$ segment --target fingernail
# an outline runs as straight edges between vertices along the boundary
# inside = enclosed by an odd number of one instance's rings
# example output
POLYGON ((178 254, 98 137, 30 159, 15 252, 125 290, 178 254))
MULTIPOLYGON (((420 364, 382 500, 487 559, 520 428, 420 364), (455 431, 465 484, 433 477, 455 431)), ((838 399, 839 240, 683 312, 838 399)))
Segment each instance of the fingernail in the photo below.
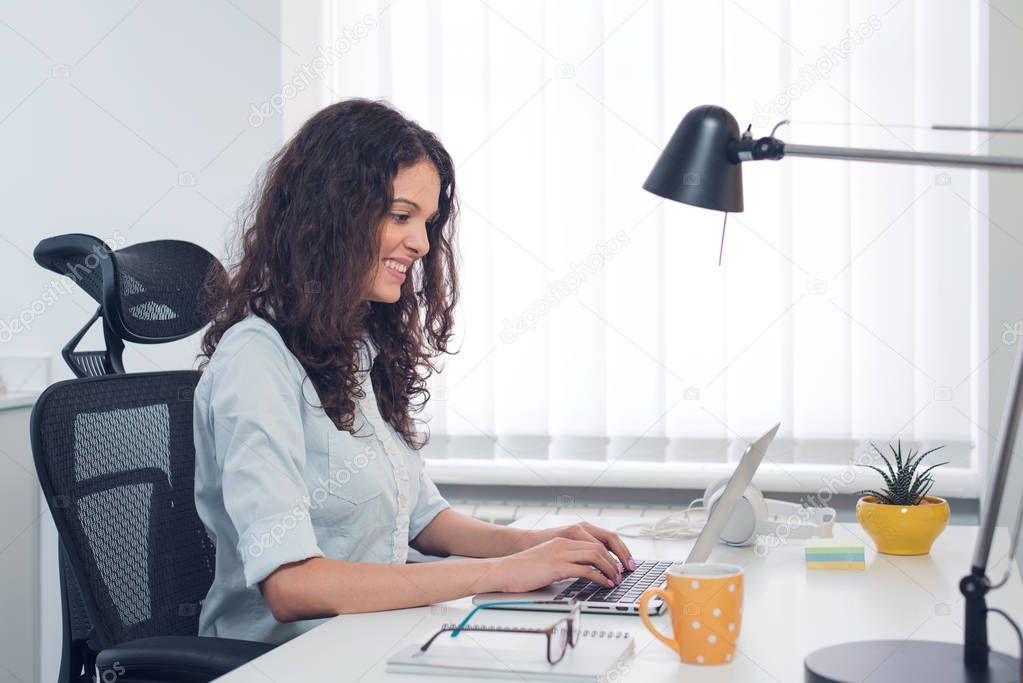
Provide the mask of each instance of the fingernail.
POLYGON ((630 558, 628 562, 628 564, 630 571, 634 571, 636 568, 636 564, 634 560, 635 559, 630 558))
POLYGON ((607 579, 607 586, 611 588, 613 588, 615 585, 614 581, 610 579, 607 579))

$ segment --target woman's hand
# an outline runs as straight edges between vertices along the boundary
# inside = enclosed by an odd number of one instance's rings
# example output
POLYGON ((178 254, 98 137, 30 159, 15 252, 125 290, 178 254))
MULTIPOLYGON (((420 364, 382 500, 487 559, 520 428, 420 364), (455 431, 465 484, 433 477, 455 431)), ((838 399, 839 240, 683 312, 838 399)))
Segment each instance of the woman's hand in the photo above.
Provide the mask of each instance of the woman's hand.
POLYGON ((618 534, 606 529, 584 522, 549 529, 535 530, 527 532, 526 541, 528 545, 535 545, 554 538, 565 538, 586 541, 600 544, 616 556, 623 567, 630 571, 635 569, 636 565, 631 553, 618 534))
POLYGON ((520 552, 495 560, 495 582, 500 592, 528 592, 566 578, 586 578, 596 583, 611 588, 621 583, 621 572, 615 559, 601 542, 593 540, 578 540, 565 537, 555 537, 520 552))

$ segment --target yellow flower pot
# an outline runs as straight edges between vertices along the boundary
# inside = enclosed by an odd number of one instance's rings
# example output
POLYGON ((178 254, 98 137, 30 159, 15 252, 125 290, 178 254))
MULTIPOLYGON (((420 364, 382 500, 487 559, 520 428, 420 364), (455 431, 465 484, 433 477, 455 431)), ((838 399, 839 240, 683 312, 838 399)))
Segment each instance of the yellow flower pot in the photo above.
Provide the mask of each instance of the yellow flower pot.
POLYGON ((857 520, 875 542, 878 552, 896 555, 919 555, 928 553, 934 541, 946 527, 950 515, 948 502, 940 497, 928 496, 918 505, 888 505, 880 503, 874 496, 866 496, 859 500, 856 507, 857 520))

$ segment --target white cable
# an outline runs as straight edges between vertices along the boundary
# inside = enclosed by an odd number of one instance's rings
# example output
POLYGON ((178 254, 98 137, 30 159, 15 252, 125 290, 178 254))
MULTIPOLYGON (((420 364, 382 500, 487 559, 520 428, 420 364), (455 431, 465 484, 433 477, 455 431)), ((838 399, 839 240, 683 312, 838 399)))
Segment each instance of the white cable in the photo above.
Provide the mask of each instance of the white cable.
POLYGON ((694 538, 698 536, 706 522, 707 512, 703 505, 703 498, 692 500, 685 510, 670 513, 652 522, 629 523, 619 526, 616 530, 619 535, 627 537, 642 538, 647 538, 655 540, 676 540, 694 538))

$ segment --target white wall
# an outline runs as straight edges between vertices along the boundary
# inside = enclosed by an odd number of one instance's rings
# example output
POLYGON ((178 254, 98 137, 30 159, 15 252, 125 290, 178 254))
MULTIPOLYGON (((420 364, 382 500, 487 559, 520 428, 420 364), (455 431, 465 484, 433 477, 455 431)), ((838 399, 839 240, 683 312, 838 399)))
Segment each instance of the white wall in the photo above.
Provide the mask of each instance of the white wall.
MULTIPOLYGON (((12 334, 0 335, 0 353, 47 351, 56 353, 96 308, 89 296, 36 265, 30 254, 40 238, 68 232, 91 233, 114 243, 121 234, 126 244, 162 238, 189 239, 222 256, 225 230, 261 166, 281 144, 281 116, 273 115, 256 128, 249 122, 252 109, 281 91, 280 3, 276 0, 234 0, 230 2, 109 0, 102 3, 0 1, 0 129, 2 218, 0 222, 0 321, 12 334), (58 294, 50 304, 47 292, 58 294)), ((51 528, 43 528, 41 544, 46 564, 41 581, 44 651, 40 653, 41 681, 55 680, 60 627, 51 528)), ((131 371, 191 368, 198 337, 171 344, 126 350, 125 365, 131 371)), ((90 334, 82 348, 99 348, 101 334, 90 334)), ((57 357, 54 380, 71 377, 57 357)))
POLYGON ((286 47, 282 47, 282 70, 284 83, 291 83, 292 89, 285 90, 282 86, 282 113, 283 137, 288 138, 296 132, 307 119, 329 103, 337 99, 328 89, 325 70, 317 59, 322 58, 320 48, 329 44, 326 38, 329 19, 324 13, 324 2, 305 2, 282 6, 281 19, 281 36, 286 47))

